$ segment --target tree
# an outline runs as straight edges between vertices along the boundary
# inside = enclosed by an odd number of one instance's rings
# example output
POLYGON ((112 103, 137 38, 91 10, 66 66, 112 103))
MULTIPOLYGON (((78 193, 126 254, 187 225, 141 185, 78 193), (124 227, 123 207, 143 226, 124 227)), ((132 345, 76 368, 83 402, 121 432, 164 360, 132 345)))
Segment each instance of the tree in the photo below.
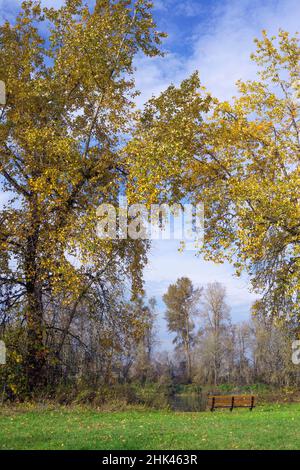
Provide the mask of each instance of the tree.
POLYGON ((101 202, 115 202, 126 177, 120 151, 131 122, 133 102, 136 93, 133 80, 133 58, 139 51, 151 56, 159 54, 158 46, 161 36, 155 29, 148 1, 138 0, 134 5, 126 0, 97 0, 94 8, 90 10, 82 0, 67 0, 62 8, 41 8, 40 2, 25 1, 15 23, 5 22, 0 28, 0 79, 6 83, 7 97, 6 104, 1 107, 0 124, 0 155, 1 189, 11 193, 9 205, 0 213, 1 227, 0 261, 2 305, 4 309, 25 305, 24 313, 28 336, 27 366, 30 391, 40 383, 47 354, 44 341, 44 294, 48 293, 55 297, 63 295, 66 303, 77 305, 93 283, 96 275, 113 259, 123 272, 133 278, 133 288, 141 289, 140 273, 145 261, 146 243, 138 241, 134 243, 98 240, 96 233, 96 210, 101 202))
POLYGON ((278 324, 271 318, 266 318, 263 311, 258 313, 250 324, 252 332, 252 349, 253 369, 254 380, 264 383, 280 386, 289 386, 298 382, 299 378, 298 367, 293 364, 291 359, 292 343, 294 336, 291 330, 288 329, 286 324, 278 324))
POLYGON ((213 378, 214 386, 218 384, 222 363, 224 359, 225 345, 225 341, 224 339, 227 333, 227 329, 230 325, 229 307, 226 303, 226 291, 224 286, 217 282, 208 284, 204 291, 203 298, 204 300, 201 314, 202 314, 204 321, 204 326, 206 333, 206 352, 209 354, 211 367, 213 371, 213 378))
POLYGON ((157 98, 153 98, 140 116, 140 123, 136 130, 135 138, 128 144, 127 155, 132 174, 139 183, 135 187, 135 191, 148 192, 150 199, 161 198, 171 202, 179 202, 182 197, 188 197, 192 203, 204 202, 206 225, 204 254, 207 258, 218 262, 226 258, 234 263, 238 274, 246 268, 251 277, 254 288, 262 294, 262 300, 256 305, 257 309, 289 319, 299 318, 300 284, 300 210, 299 187, 300 135, 299 133, 300 49, 298 36, 292 37, 286 32, 280 30, 278 38, 269 38, 265 31, 261 40, 256 40, 257 52, 251 57, 260 66, 258 80, 238 83, 238 95, 229 102, 223 102, 213 98, 202 89, 196 74, 177 87, 170 87, 157 98), (140 161, 139 152, 140 147, 156 149, 157 158, 140 161))
POLYGON ((251 368, 252 351, 253 343, 253 338, 251 325, 247 322, 244 322, 236 326, 235 330, 236 336, 236 354, 237 378, 239 383, 250 383, 251 378, 253 378, 253 367, 251 368))
POLYGON ((167 307, 166 316, 169 331, 177 334, 174 341, 179 347, 183 346, 186 358, 186 373, 188 382, 190 382, 192 377, 191 348, 193 337, 194 323, 193 318, 198 312, 198 304, 202 290, 194 287, 190 279, 185 277, 182 277, 177 280, 175 284, 169 286, 167 293, 163 295, 163 300, 167 307))
POLYGON ((156 342, 155 322, 156 318, 155 310, 156 302, 155 298, 150 298, 148 303, 145 303, 145 299, 140 297, 133 303, 140 313, 141 314, 137 314, 137 318, 142 316, 144 320, 143 327, 141 334, 141 338, 135 349, 134 370, 134 375, 142 384, 147 380, 153 379, 154 373, 153 362, 154 364, 154 349, 156 342))

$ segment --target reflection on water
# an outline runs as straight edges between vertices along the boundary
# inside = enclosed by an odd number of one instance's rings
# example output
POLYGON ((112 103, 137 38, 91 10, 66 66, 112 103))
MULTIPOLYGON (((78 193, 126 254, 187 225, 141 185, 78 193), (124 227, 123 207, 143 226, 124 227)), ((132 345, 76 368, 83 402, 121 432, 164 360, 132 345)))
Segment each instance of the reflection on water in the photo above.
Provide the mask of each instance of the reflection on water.
POLYGON ((206 395, 202 393, 197 393, 193 394, 176 394, 170 397, 169 398, 169 404, 171 408, 175 411, 181 411, 192 412, 203 411, 206 409, 207 399, 206 395))

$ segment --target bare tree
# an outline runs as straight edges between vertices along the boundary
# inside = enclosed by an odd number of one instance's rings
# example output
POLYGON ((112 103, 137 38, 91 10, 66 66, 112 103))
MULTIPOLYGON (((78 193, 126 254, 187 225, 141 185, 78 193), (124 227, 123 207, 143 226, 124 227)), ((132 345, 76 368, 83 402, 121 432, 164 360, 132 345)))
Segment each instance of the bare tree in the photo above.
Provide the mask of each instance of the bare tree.
POLYGON ((239 384, 245 383, 249 383, 253 376, 253 369, 251 365, 251 355, 253 338, 252 337, 251 325, 247 321, 235 326, 236 335, 235 339, 236 353, 236 379, 239 384))
POLYGON ((204 291, 204 298, 202 310, 202 316, 204 320, 204 327, 206 334, 206 349, 210 359, 211 366, 213 370, 213 381, 214 385, 218 385, 220 371, 225 350, 224 336, 230 324, 229 308, 226 302, 226 291, 224 286, 220 282, 215 282, 207 285, 206 289, 204 291))

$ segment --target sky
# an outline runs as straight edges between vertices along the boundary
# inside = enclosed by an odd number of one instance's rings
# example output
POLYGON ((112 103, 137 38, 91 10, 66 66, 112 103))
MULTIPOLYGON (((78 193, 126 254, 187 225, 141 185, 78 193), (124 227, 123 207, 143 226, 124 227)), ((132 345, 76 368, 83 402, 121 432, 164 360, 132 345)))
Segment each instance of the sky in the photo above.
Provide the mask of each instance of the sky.
MULTIPOLYGON (((239 79, 245 80, 255 78, 255 67, 250 60, 250 55, 254 50, 253 38, 261 36, 261 32, 264 28, 271 34, 276 34, 280 28, 295 33, 300 27, 300 0, 217 0, 213 1, 179 0, 154 0, 154 15, 159 29, 169 34, 162 47, 166 53, 165 58, 147 58, 139 56, 136 60, 136 84, 141 93, 136 104, 140 106, 153 95, 157 95, 172 83, 176 85, 198 69, 201 81, 219 99, 230 100, 235 93, 235 82, 239 79)), ((162 349, 171 347, 171 339, 163 319, 164 311, 162 296, 169 284, 175 282, 178 277, 187 276, 198 286, 217 280, 225 285, 234 323, 249 319, 251 305, 256 296, 250 292, 250 284, 246 274, 241 278, 234 277, 234 271, 228 263, 218 265, 204 261, 191 251, 184 253, 178 252, 178 241, 155 241, 150 252, 149 262, 144 274, 147 297, 155 296, 158 302, 159 320, 159 337, 162 349)), ((0 20, 13 18, 21 0, 0 0, 0 20)), ((45 0, 44 4, 48 6, 58 5, 63 2, 56 0, 45 0)), ((0 204, 8 197, 0 194, 0 204)))

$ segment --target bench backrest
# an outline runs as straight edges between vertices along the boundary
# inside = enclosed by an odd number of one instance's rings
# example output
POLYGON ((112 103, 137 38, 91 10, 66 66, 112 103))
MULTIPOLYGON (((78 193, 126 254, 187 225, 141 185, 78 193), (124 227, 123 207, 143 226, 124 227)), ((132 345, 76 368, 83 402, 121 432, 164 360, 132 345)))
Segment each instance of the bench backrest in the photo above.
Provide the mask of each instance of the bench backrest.
POLYGON ((208 402, 209 406, 212 406, 216 408, 219 407, 230 407, 228 408, 235 407, 254 407, 255 403, 255 397, 252 395, 215 395, 211 396, 211 394, 208 398, 208 402))

